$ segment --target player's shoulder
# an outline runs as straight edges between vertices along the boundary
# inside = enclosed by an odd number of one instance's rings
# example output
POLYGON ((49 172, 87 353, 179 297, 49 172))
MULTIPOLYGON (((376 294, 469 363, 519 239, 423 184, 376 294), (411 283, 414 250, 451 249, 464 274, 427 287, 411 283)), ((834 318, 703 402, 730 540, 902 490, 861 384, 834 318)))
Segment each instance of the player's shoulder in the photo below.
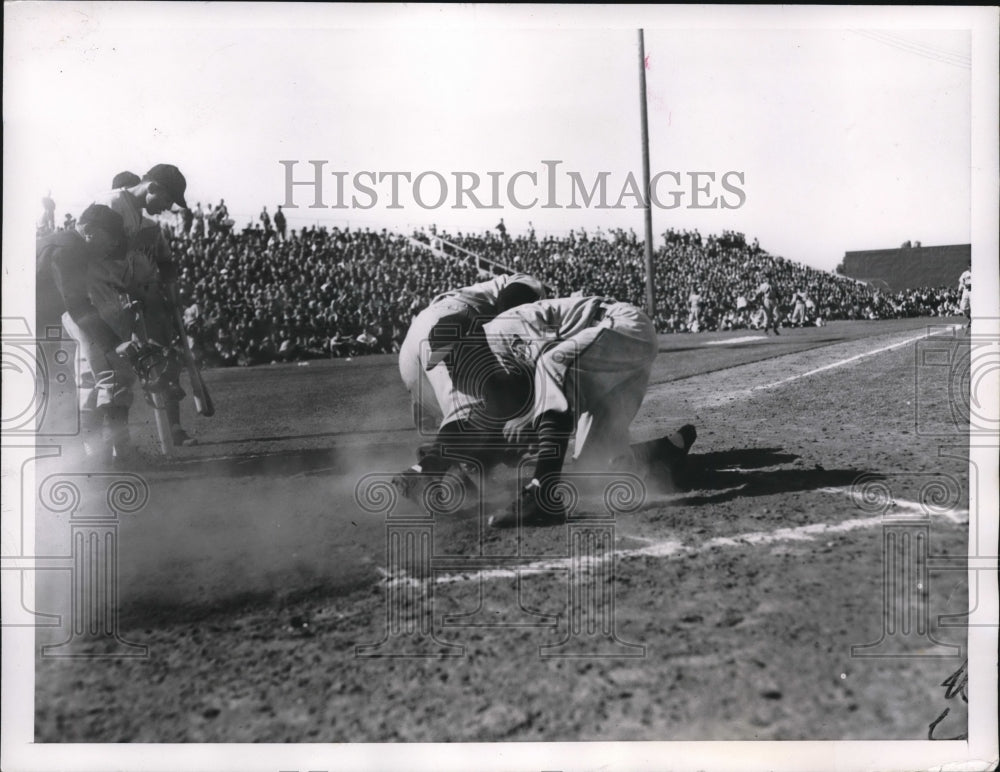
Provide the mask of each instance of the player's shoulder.
POLYGON ((115 190, 105 191, 95 197, 93 203, 100 204, 114 208, 116 206, 128 206, 131 208, 137 203, 137 199, 124 189, 113 189, 115 190))
POLYGON ((74 229, 65 229, 40 237, 36 239, 36 250, 38 254, 55 251, 85 254, 88 248, 86 240, 74 229))

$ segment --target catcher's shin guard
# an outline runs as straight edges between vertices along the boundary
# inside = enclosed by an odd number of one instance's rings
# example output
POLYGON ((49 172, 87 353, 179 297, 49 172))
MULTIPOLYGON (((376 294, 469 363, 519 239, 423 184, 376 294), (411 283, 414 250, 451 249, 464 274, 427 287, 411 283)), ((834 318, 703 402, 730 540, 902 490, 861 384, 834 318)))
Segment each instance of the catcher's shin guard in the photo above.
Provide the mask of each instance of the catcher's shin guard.
POLYGON ((99 469, 106 469, 111 467, 113 459, 113 446, 109 438, 104 437, 105 408, 96 410, 82 410, 80 414, 81 433, 84 455, 88 464, 99 469))
POLYGON ((136 453, 134 448, 128 423, 129 413, 129 408, 120 406, 111 406, 106 409, 107 420, 105 441, 113 456, 113 465, 117 468, 127 468, 135 464, 136 458, 136 453))

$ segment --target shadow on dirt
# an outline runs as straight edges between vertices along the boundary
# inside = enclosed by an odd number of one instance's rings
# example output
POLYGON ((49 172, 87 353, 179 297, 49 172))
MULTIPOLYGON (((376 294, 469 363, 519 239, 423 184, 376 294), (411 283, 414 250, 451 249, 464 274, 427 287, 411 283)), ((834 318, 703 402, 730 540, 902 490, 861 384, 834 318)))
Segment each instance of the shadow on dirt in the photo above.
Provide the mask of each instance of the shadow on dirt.
POLYGON ((280 451, 255 454, 251 453, 217 458, 195 458, 161 466, 163 474, 157 476, 166 479, 179 475, 186 480, 207 477, 251 478, 256 477, 305 477, 321 475, 340 475, 359 472, 395 471, 412 456, 412 448, 402 443, 386 442, 364 447, 331 447, 280 451))
POLYGON ((781 448, 751 448, 747 449, 735 449, 699 454, 691 454, 689 461, 689 467, 692 472, 719 471, 723 470, 728 471, 756 469, 790 463, 798 459, 797 455, 783 452, 781 448))
POLYGON ((693 506, 722 503, 744 498, 815 490, 820 488, 851 486, 863 475, 867 481, 883 479, 880 475, 861 469, 827 469, 821 466, 775 469, 768 467, 794 462, 799 457, 776 448, 749 448, 710 453, 702 455, 693 454, 689 457, 686 474, 690 494, 674 501, 673 504, 693 506))

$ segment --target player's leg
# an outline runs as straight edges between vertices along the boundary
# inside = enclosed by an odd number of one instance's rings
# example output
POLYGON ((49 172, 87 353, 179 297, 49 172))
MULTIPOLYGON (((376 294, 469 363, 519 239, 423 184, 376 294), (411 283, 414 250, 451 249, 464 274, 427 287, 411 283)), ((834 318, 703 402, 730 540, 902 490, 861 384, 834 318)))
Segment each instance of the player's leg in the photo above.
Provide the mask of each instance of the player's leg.
POLYGON ((113 459, 115 464, 127 465, 135 461, 128 424, 129 411, 133 401, 134 373, 124 360, 105 352, 85 335, 66 314, 63 324, 80 345, 82 366, 78 381, 80 385, 81 427, 84 432, 85 451, 91 456, 103 464, 113 459))
POLYGON ((616 464, 630 466, 629 427, 641 404, 657 349, 652 323, 636 309, 630 309, 614 320, 614 330, 607 326, 591 328, 547 351, 539 360, 536 370, 535 400, 538 453, 532 480, 512 509, 491 519, 493 527, 508 527, 518 524, 554 524, 566 519, 558 491, 565 482, 562 471, 574 425, 573 415, 579 416, 573 468, 583 471, 616 469, 616 464))
POLYGON ((105 468, 111 466, 113 455, 113 448, 104 436, 104 427, 106 416, 104 408, 97 408, 97 380, 91 364, 94 358, 94 346, 67 314, 63 314, 62 323, 67 332, 77 343, 77 354, 74 373, 77 389, 80 420, 82 449, 88 461, 98 467, 105 468))
POLYGON ((569 375, 569 391, 592 417, 585 436, 577 435, 574 451, 574 462, 582 469, 631 469, 634 465, 629 443, 629 428, 643 401, 656 353, 655 334, 643 339, 623 335, 613 329, 605 329, 581 355, 569 375))
POLYGON ((777 308, 773 303, 765 301, 764 307, 765 309, 765 332, 769 329, 773 329, 775 333, 779 335, 777 313, 777 308))
POLYGON ((423 434, 433 434, 439 427, 444 414, 438 403, 439 395, 447 392, 447 388, 444 384, 431 382, 424 367, 429 353, 429 339, 432 328, 443 317, 453 312, 453 307, 440 304, 434 304, 424 309, 414 317, 400 347, 398 365, 401 379, 411 398, 411 410, 415 428, 423 434))

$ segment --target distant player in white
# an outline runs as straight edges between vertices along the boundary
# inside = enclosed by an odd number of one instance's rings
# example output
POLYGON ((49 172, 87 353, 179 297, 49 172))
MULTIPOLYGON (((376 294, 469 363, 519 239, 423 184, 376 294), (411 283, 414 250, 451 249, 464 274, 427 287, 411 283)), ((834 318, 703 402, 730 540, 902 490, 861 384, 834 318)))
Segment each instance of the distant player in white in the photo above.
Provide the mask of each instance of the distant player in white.
POLYGON ((801 327, 805 325, 806 319, 806 293, 801 290, 797 290, 792 297, 793 310, 790 321, 793 326, 801 327))
MULTIPOLYGON (((823 320, 818 316, 816 303, 811 292, 806 297, 805 303, 806 321, 808 322, 812 321, 818 326, 823 326, 823 320)), ((816 287, 811 287, 812 292, 815 291, 816 287)))
POLYGON ((519 273, 501 276, 470 286, 442 293, 434 298, 428 306, 415 317, 400 348, 399 367, 402 380, 410 395, 414 425, 421 433, 434 434, 444 425, 466 418, 475 400, 454 387, 448 368, 443 363, 441 354, 434 362, 428 343, 432 330, 446 317, 456 338, 468 334, 476 323, 482 324, 515 305, 545 298, 547 293, 543 284, 530 275, 519 273))
POLYGON ((689 296, 689 315, 687 323, 689 331, 694 332, 699 332, 701 324, 700 319, 702 300, 698 287, 694 286, 689 296))
POLYGON ((958 282, 961 293, 959 305, 959 311, 968 318, 967 329, 971 328, 971 262, 966 269, 961 275, 958 282))
POLYGON ((760 307, 764 314, 764 330, 766 335, 769 329, 773 329, 776 335, 780 334, 778 329, 777 308, 777 299, 770 275, 765 275, 762 280, 755 293, 755 297, 760 303, 760 307))

